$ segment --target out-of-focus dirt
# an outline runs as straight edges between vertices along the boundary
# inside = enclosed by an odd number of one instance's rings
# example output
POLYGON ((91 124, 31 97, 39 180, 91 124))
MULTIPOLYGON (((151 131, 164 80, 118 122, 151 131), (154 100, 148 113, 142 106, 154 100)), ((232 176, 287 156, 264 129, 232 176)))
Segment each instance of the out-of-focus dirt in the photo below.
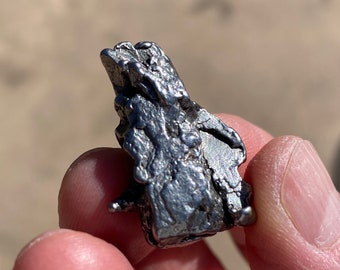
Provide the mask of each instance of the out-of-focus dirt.
MULTIPOLYGON (((1 216, 0 223, 0 268, 9 269, 16 255, 24 244, 40 232, 57 227, 57 193, 63 174, 71 162, 85 150, 99 146, 117 146, 114 136, 114 128, 118 120, 113 108, 114 94, 98 56, 101 49, 112 46, 119 41, 128 40, 135 42, 142 40, 153 40, 161 45, 174 62, 193 99, 212 112, 225 112, 237 114, 263 127, 275 135, 294 134, 312 141, 329 169, 336 163, 334 158, 339 150, 340 52, 340 2, 330 0, 295 0, 277 1, 263 0, 251 1, 217 0, 158 1, 154 0, 138 1, 82 1, 48 0, 26 1, 21 0, 2 3, 0 11, 0 167, 1 216)), ((248 269, 243 261, 235 258, 222 233, 211 241, 229 269, 248 269)))

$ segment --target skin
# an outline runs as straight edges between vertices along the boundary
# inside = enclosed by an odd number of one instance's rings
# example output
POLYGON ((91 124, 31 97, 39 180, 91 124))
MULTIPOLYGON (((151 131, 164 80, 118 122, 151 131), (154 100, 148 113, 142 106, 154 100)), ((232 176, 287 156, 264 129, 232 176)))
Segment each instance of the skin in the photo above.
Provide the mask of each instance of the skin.
MULTIPOLYGON (((260 128, 238 117, 229 115, 217 115, 238 132, 246 145, 248 157, 246 163, 240 167, 240 173, 254 187, 254 207, 258 215, 256 223, 246 228, 236 228, 231 231, 236 244, 247 259, 251 269, 340 269, 340 197, 317 154, 309 142, 293 136, 286 136, 275 138, 260 128)), ((148 245, 141 230, 138 213, 108 213, 107 204, 121 193, 126 187, 132 171, 132 162, 122 149, 98 148, 87 152, 79 157, 70 167, 64 176, 59 195, 59 211, 60 229, 45 233, 37 237, 24 247, 18 256, 13 270, 42 269, 178 269, 224 269, 203 241, 179 248, 157 249, 148 245)))

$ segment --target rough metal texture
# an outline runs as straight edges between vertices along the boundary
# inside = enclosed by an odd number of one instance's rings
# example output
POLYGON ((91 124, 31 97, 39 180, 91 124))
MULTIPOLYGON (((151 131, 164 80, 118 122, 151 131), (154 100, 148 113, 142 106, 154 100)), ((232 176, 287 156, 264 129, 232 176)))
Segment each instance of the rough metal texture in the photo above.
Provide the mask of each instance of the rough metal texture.
POLYGON ((255 221, 255 215, 249 204, 251 193, 250 186, 242 180, 236 168, 245 160, 245 149, 241 139, 236 132, 190 99, 186 90, 171 62, 158 45, 152 42, 143 42, 133 45, 129 42, 118 43, 113 49, 104 49, 101 53, 102 61, 116 92, 115 107, 120 117, 120 123, 116 130, 116 135, 120 144, 134 159, 134 176, 127 190, 116 200, 110 204, 109 210, 113 212, 122 211, 139 210, 141 214, 142 226, 148 241, 153 245, 160 247, 180 246, 238 225, 248 225, 255 221))

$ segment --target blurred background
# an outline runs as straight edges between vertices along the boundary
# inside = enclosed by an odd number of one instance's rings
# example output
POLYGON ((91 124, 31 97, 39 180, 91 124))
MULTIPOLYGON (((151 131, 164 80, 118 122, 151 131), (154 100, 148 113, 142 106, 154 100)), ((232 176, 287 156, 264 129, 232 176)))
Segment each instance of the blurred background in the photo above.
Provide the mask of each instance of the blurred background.
MULTIPOLYGON (((41 232, 58 227, 57 206, 57 196, 62 177, 71 162, 86 150, 100 146, 118 146, 113 133, 118 121, 113 105, 114 93, 99 58, 99 51, 124 40, 132 41, 151 40, 159 43, 173 61, 192 98, 211 112, 225 112, 239 115, 266 129, 274 135, 293 134, 312 141, 334 179, 339 181, 340 125, 339 105, 340 95, 340 2, 332 0, 291 0, 281 1, 259 0, 198 0, 170 1, 160 0, 126 1, 43 0, 29 1, 18 0, 1 2, 0 17, 0 213, 0 269, 10 269, 16 255, 24 244, 41 232)), ((230 269, 249 269, 231 247, 227 233, 222 233, 209 241, 224 263, 228 264, 230 269)))

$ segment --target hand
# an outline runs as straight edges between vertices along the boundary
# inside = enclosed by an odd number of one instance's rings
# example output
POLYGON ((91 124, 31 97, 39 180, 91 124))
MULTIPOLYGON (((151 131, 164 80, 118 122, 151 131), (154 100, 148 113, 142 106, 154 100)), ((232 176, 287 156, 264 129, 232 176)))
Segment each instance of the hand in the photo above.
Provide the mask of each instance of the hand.
MULTIPOLYGON (((248 161, 240 167, 241 175, 252 184, 254 191, 254 207, 257 213, 257 221, 254 225, 244 228, 238 228, 231 230, 236 243, 249 262, 251 269, 340 269, 340 197, 317 154, 309 142, 296 137, 288 136, 273 139, 268 133, 244 120, 234 116, 218 115, 229 125, 239 132, 247 148, 248 161)), ((15 263, 14 270, 31 269, 148 269, 223 269, 203 240, 183 248, 157 249, 147 244, 144 238, 137 213, 108 213, 107 204, 121 193, 127 187, 127 181, 132 175, 132 161, 121 149, 100 148, 85 153, 75 161, 67 172, 62 183, 59 196, 59 213, 61 229, 45 233, 35 239, 22 250, 15 263)))

